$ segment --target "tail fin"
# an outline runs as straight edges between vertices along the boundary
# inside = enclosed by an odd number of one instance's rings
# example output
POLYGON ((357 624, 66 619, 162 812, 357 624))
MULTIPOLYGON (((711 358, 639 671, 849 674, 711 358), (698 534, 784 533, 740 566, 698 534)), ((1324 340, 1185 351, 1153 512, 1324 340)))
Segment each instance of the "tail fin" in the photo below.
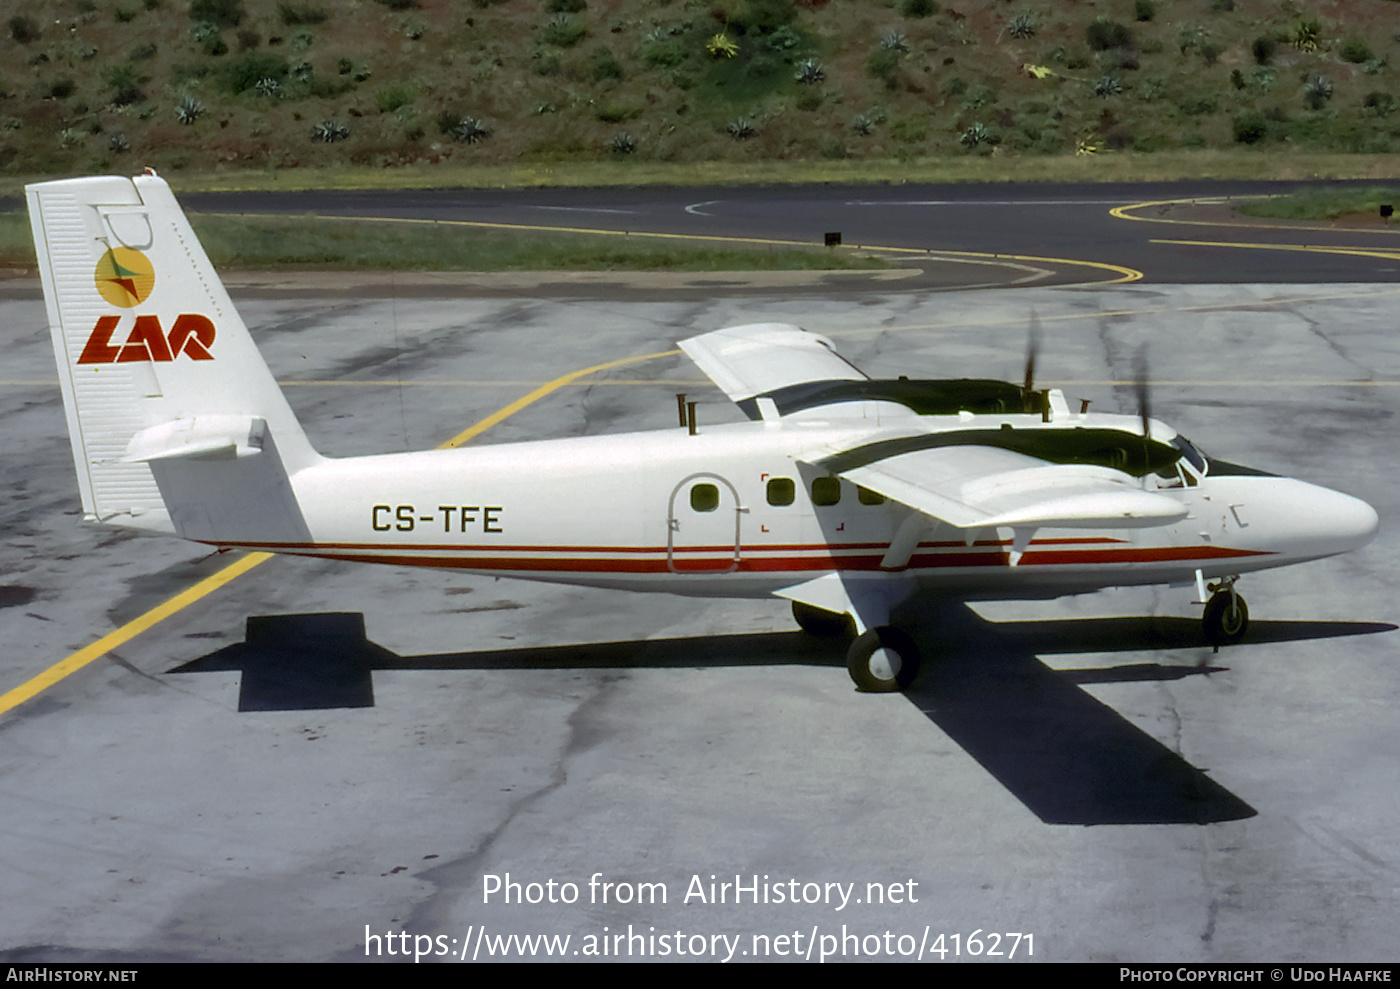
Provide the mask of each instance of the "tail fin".
POLYGON ((261 539, 306 537, 288 477, 319 461, 166 183, 150 171, 139 178, 91 177, 29 185, 26 193, 84 511, 89 518, 214 542, 237 539, 253 528, 261 539))

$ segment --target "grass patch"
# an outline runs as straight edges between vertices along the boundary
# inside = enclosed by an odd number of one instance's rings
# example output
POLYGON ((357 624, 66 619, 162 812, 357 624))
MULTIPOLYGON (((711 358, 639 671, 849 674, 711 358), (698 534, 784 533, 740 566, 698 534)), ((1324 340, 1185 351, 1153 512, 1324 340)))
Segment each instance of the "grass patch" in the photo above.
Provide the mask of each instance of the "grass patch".
MULTIPOLYGON (((311 269, 322 270, 519 271, 570 270, 682 271, 686 272, 776 270, 882 269, 892 266, 883 260, 825 248, 706 247, 672 239, 635 235, 578 235, 492 230, 466 226, 411 222, 372 222, 304 217, 251 217, 191 214, 190 220, 216 268, 227 270, 311 269)), ((27 216, 24 212, 0 213, 0 266, 29 268, 36 265, 27 216)))
POLYGON ((0 267, 8 267, 31 268, 35 266, 35 255, 28 216, 26 212, 0 212, 0 267))
POLYGON ((1308 190, 1292 194, 1247 202, 1240 207, 1241 212, 1254 217, 1304 220, 1332 220, 1348 214, 1366 214, 1377 216, 1382 203, 1400 207, 1400 185, 1387 187, 1308 190))

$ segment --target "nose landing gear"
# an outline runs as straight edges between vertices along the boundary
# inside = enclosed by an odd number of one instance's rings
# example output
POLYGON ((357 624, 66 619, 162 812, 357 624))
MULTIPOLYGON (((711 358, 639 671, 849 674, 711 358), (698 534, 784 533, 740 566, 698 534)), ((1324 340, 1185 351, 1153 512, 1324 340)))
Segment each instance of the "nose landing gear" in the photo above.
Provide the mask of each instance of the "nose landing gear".
POLYGON ((1238 643, 1244 638, 1248 628, 1248 610, 1245 600, 1234 589, 1238 576, 1229 576, 1207 586, 1212 593, 1205 606, 1203 617, 1204 634, 1208 642, 1218 650, 1220 646, 1238 643))

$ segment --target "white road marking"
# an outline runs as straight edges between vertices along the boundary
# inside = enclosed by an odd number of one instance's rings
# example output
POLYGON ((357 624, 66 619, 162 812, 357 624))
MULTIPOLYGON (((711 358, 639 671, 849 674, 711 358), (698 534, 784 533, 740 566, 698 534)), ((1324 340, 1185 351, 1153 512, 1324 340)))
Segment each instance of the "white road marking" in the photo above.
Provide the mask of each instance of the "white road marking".
POLYGON ((527 208, 539 210, 571 212, 596 213, 630 215, 637 211, 617 209, 550 206, 531 205, 527 208))
POLYGON ((719 199, 691 204, 685 207, 685 212, 692 215, 701 216, 711 216, 711 214, 705 212, 700 208, 719 202, 719 199))

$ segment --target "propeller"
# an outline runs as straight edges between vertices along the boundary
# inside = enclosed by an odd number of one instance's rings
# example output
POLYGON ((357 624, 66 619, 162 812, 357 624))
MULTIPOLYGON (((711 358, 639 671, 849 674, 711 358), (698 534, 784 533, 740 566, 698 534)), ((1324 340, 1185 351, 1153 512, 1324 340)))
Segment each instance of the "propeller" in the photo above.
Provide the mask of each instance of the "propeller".
POLYGON ((1040 324, 1036 310, 1031 310, 1028 334, 1024 381, 1023 388, 1023 407, 1025 411, 1033 411, 1034 405, 1033 401, 1035 377, 1035 367, 1039 347, 1040 329, 1040 324))
POLYGON ((1148 346, 1145 342, 1136 352, 1133 363, 1134 377, 1134 385, 1141 418, 1142 434, 1145 440, 1150 439, 1150 396, 1148 360, 1148 346))

